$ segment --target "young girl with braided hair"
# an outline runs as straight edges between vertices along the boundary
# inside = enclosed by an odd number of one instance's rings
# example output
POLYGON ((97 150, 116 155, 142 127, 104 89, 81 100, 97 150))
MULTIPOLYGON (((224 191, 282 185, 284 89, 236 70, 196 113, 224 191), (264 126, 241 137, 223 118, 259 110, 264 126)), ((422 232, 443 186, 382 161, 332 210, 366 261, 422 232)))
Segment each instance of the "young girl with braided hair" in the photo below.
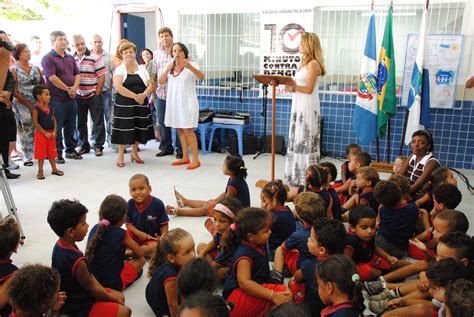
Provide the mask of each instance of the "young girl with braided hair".
POLYGON ((242 207, 241 203, 236 199, 228 198, 224 198, 220 203, 216 204, 212 212, 213 218, 213 222, 215 225, 215 233, 212 240, 206 244, 202 243, 198 245, 197 249, 199 257, 207 259, 216 270, 216 274, 219 279, 225 279, 225 277, 229 268, 229 255, 223 255, 222 249, 223 243, 223 237, 228 234, 231 225, 234 221, 242 207))
POLYGON ((271 306, 293 301, 292 300, 292 294, 286 286, 270 283, 270 275, 268 254, 266 246, 268 242, 270 235, 271 218, 267 211, 256 208, 246 208, 240 212, 231 228, 228 236, 225 240, 225 244, 236 251, 232 253, 229 272, 227 275, 223 291, 224 298, 234 304, 234 308, 231 313, 231 317, 250 316, 264 316, 271 306))
POLYGON ((177 204, 177 208, 168 204, 166 207, 169 215, 188 216, 203 216, 210 215, 215 205, 225 198, 234 198, 238 200, 244 208, 250 207, 250 195, 248 185, 245 180, 247 176, 247 169, 242 158, 243 157, 230 155, 225 158, 222 169, 223 174, 229 177, 225 190, 225 191, 215 198, 207 201, 199 200, 194 200, 186 198, 175 189, 175 195, 177 204))
POLYGON ((195 258, 195 247, 193 237, 183 229, 177 228, 165 233, 158 242, 156 251, 150 263, 148 275, 151 279, 146 288, 145 294, 147 302, 153 311, 157 316, 167 315, 174 317, 178 315, 178 297, 177 276, 181 267, 195 258))
POLYGON ((100 205, 99 215, 100 222, 93 227, 89 233, 87 249, 85 255, 90 266, 90 270, 99 282, 104 286, 120 291, 124 290, 132 283, 141 276, 142 270, 145 263, 143 251, 137 243, 121 228, 125 221, 126 212, 128 208, 125 199, 120 196, 112 194, 107 196, 100 205), (130 249, 133 259, 125 261, 125 249, 130 249))
POLYGON ((273 259, 275 251, 296 229, 296 221, 292 211, 285 203, 288 195, 287 190, 281 181, 268 182, 262 189, 260 196, 261 200, 261 207, 271 213, 272 220, 271 233, 269 240, 268 246, 270 259, 273 259))
POLYGON ((354 264, 351 259, 343 255, 334 255, 322 262, 317 268, 316 276, 318 285, 318 293, 320 298, 324 304, 329 306, 320 312, 322 317, 337 316, 355 317, 363 315, 364 308, 364 299, 362 295, 362 286, 354 264))

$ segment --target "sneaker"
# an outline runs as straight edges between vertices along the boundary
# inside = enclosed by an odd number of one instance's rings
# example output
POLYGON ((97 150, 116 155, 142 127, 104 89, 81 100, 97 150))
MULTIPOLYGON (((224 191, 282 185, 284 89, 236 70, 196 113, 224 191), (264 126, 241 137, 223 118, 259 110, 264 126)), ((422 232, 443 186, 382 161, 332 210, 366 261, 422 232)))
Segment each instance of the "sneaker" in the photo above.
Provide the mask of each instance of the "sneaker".
POLYGON ((373 313, 380 315, 387 311, 390 307, 389 300, 387 299, 379 301, 369 301, 369 310, 373 313))
POLYGON ((385 290, 387 288, 384 286, 384 282, 383 282, 379 280, 375 280, 377 281, 364 282, 364 287, 369 294, 369 295, 373 296, 378 294, 385 290))
POLYGON ((86 154, 90 152, 90 148, 80 148, 78 152, 79 155, 86 154))
POLYGON ((65 163, 65 159, 61 156, 58 156, 56 159, 56 163, 59 164, 63 164, 65 163))
POLYGON ((100 148, 95 148, 95 156, 99 157, 103 155, 103 150, 100 148))
POLYGON ((282 284, 284 283, 284 279, 283 274, 277 271, 273 270, 271 270, 270 275, 270 279, 271 283, 278 284, 282 284))
POLYGON ((66 158, 70 159, 81 160, 82 158, 82 156, 78 153, 75 151, 73 151, 69 153, 66 153, 66 158))
POLYGON ((387 299, 389 300, 400 297, 400 295, 396 294, 394 294, 394 292, 388 289, 384 289, 382 292, 377 295, 371 296, 370 295, 370 300, 373 301, 379 301, 387 299))
POLYGON ((15 170, 19 168, 19 165, 17 164, 10 158, 8 164, 8 169, 11 170, 15 170))

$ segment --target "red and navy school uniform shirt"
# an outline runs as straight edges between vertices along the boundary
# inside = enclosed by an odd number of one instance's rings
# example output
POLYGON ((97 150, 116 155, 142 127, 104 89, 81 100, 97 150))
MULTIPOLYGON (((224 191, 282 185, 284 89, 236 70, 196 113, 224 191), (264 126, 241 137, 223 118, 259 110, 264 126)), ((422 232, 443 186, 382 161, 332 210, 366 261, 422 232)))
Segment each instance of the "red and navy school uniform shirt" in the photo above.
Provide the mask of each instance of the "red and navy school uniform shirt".
POLYGON ((375 198, 373 191, 373 188, 370 189, 360 194, 359 199, 359 204, 367 205, 370 206, 377 214, 379 207, 379 203, 375 198))
POLYGON ((222 248, 221 250, 220 244, 222 240, 222 236, 220 234, 216 234, 214 237, 214 242, 219 245, 219 247, 217 255, 214 260, 214 262, 223 267, 229 267, 232 258, 233 252, 234 252, 236 248, 229 250, 225 253, 223 253, 222 248))
MULTIPOLYGON (((123 269, 125 256, 125 243, 126 231, 122 228, 107 226, 107 230, 102 240, 95 250, 94 256, 93 260, 89 263, 91 272, 96 278, 102 286, 116 290, 122 291, 123 287, 121 276, 121 273, 123 269)), ((90 231, 88 239, 90 241, 97 231, 98 225, 96 224, 90 231)))
MULTIPOLYGON (((313 192, 317 194, 324 200, 325 204, 326 211, 332 211, 333 215, 335 219, 341 220, 341 217, 342 211, 339 198, 337 192, 333 189, 332 188, 328 189, 314 189, 310 187, 308 190, 313 192)), ((298 189, 298 193, 300 193, 305 191, 305 187, 304 185, 300 185, 298 189)))
MULTIPOLYGON (((12 260, 8 258, 6 259, 0 259, 0 285, 2 285, 10 278, 11 278, 18 269, 13 263, 12 265, 12 260)), ((4 308, 0 309, 0 316, 3 317, 8 317, 12 311, 12 307, 11 306, 7 304, 4 308)))
POLYGON ((414 202, 411 202, 406 204, 400 204, 390 209, 382 205, 380 209, 380 223, 378 233, 382 235, 387 241, 397 246, 406 250, 408 247, 409 239, 412 238, 415 232, 416 224, 419 212, 417 207, 414 202))
POLYGON ((226 194, 229 188, 233 188, 236 192, 237 193, 235 197, 233 198, 235 198, 240 201, 240 202, 244 208, 250 207, 250 195, 248 185, 243 177, 235 177, 233 178, 229 178, 229 179, 226 186, 225 192, 226 194))
POLYGON ((60 240, 54 245, 52 256, 52 267, 56 269, 61 275, 61 281, 60 290, 66 292, 67 298, 65 303, 60 310, 60 314, 63 314, 77 316, 87 316, 92 307, 96 299, 83 288, 75 276, 77 265, 82 261, 87 261, 83 254, 75 244, 70 244, 60 240))
POLYGON ((316 279, 316 270, 319 265, 324 261, 329 258, 326 256, 321 256, 321 257, 304 260, 301 264, 302 282, 305 286, 305 297, 304 302, 307 307, 310 311, 312 316, 319 316, 322 309, 326 306, 319 297, 316 279))
POLYGON ((272 221, 271 233, 268 244, 269 249, 270 253, 274 253, 277 247, 279 247, 285 240, 289 238, 291 234, 295 231, 296 227, 296 221, 292 212, 288 206, 282 206, 277 208, 276 208, 271 211, 272 221))
POLYGON ((154 196, 150 196, 144 205, 140 206, 132 198, 128 202, 127 223, 131 223, 139 230, 153 236, 157 235, 161 236, 161 231, 160 227, 167 224, 169 220, 165 207, 162 201, 154 196))
POLYGON ((284 248, 289 251, 295 249, 299 251, 299 257, 296 265, 299 270, 302 261, 304 260, 313 258, 314 256, 310 254, 308 250, 307 243, 311 230, 311 225, 304 226, 300 223, 297 223, 296 229, 293 233, 284 243, 284 248))
POLYGON ((170 263, 164 263, 157 268, 147 286, 145 291, 146 299, 149 305, 155 314, 157 316, 170 315, 166 294, 165 289, 165 285, 169 282, 175 280, 177 276, 179 271, 178 267, 170 263))
POLYGON ((359 316, 359 312, 351 305, 353 304, 349 302, 345 302, 343 303, 325 308, 321 313, 320 317, 357 317, 359 316))
POLYGON ((251 280, 252 280, 259 284, 269 283, 270 281, 269 259, 266 247, 262 246, 258 247, 251 244, 245 241, 241 241, 234 253, 232 255, 230 268, 227 274, 222 294, 225 299, 231 294, 233 290, 239 288, 239 284, 237 278, 237 266, 239 261, 243 259, 250 261, 251 265, 251 280))
POLYGON ((357 236, 353 230, 349 229, 346 238, 346 247, 352 249, 353 253, 352 258, 355 264, 364 263, 368 263, 373 259, 375 250, 375 236, 369 241, 365 241, 361 239, 357 236))

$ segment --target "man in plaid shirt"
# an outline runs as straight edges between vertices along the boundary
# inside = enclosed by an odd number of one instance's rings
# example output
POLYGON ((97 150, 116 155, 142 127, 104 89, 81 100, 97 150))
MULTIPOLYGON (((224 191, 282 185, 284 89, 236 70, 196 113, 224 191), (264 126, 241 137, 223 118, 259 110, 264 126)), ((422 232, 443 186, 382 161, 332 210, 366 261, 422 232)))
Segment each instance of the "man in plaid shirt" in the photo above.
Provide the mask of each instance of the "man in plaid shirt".
MULTIPOLYGON (((166 108, 167 84, 162 85, 157 82, 157 86, 156 93, 157 97, 156 99, 157 119, 160 129, 160 147, 159 145, 160 152, 155 155, 158 157, 174 154, 171 136, 171 128, 165 126, 164 121, 166 108)), ((154 69, 157 77, 164 71, 167 71, 167 65, 173 61, 171 51, 173 44, 173 34, 170 28, 166 27, 162 27, 158 32, 161 46, 154 52, 153 57, 154 69)), ((182 153, 181 146, 179 142, 179 138, 176 138, 177 156, 178 160, 182 158, 182 153)))

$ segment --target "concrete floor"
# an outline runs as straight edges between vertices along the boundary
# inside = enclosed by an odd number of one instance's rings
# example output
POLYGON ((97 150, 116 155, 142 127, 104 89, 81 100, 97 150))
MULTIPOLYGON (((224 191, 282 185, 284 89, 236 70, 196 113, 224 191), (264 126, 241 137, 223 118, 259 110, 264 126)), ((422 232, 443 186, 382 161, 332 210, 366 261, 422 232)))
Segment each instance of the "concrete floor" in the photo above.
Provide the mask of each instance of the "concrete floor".
MULTIPOLYGON (((90 226, 98 222, 98 208, 105 195, 116 193, 129 200, 128 181, 133 174, 142 173, 149 177, 153 190, 152 194, 163 200, 165 204, 175 204, 173 185, 186 197, 200 199, 214 198, 225 189, 227 179, 222 173, 222 165, 226 154, 213 153, 200 157, 202 165, 198 170, 189 171, 182 167, 172 167, 173 156, 156 158, 158 143, 150 141, 146 147, 141 146, 140 156, 147 162, 143 166, 131 162, 128 154, 126 158, 126 165, 123 169, 115 167, 116 155, 113 150, 106 148, 103 157, 96 157, 92 154, 86 154, 81 161, 67 160, 66 164, 58 166, 66 172, 62 178, 50 174, 49 162, 45 164, 45 180, 36 180, 37 167, 22 167, 15 172, 21 173, 20 179, 8 181, 26 237, 25 243, 13 257, 14 263, 19 266, 30 263, 41 263, 50 266, 52 249, 57 238, 46 222, 47 212, 53 201, 64 198, 75 198, 82 202, 89 210, 87 220, 90 226)), ((251 193, 251 202, 253 206, 260 206, 259 189, 254 186, 257 179, 270 179, 271 158, 270 154, 265 154, 253 161, 253 155, 244 156, 249 175, 247 179, 251 193)), ((125 292, 126 304, 132 308, 135 316, 154 316, 145 299, 144 292, 148 280, 144 275, 125 292)), ((208 242, 211 238, 203 226, 205 218, 171 217, 170 228, 182 227, 193 235, 195 243, 208 242)), ((464 183, 458 178, 458 185, 463 194, 463 200, 458 209, 466 213, 471 223, 474 224, 472 209, 474 202, 474 196, 468 192, 464 183)), ((276 178, 282 178, 284 167, 285 157, 276 155, 276 178)), ((463 171, 466 176, 474 183, 474 171, 463 171)), ((0 211, 4 216, 6 211, 2 196, 0 200, 0 211)), ((333 161, 339 169, 341 162, 335 159, 323 159, 323 161, 333 161)), ((85 250, 85 241, 78 243, 80 249, 85 250)), ((473 234, 474 230, 472 225, 468 233, 473 234)), ((387 178, 386 174, 381 178, 387 178)))

